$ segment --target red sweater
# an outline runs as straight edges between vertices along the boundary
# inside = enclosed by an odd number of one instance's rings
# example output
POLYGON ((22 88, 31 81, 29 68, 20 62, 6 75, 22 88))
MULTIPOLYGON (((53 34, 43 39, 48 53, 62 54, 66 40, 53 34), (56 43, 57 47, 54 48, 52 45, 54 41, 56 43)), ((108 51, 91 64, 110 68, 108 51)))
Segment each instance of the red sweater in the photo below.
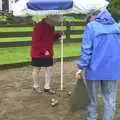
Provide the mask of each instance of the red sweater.
POLYGON ((50 57, 48 58, 53 58, 53 45, 56 40, 61 36, 61 34, 54 31, 54 27, 50 25, 43 20, 42 21, 35 25, 35 26, 32 33, 32 41, 31 56, 33 58, 46 58, 50 57), (51 54, 46 56, 45 53, 47 51, 51 54))

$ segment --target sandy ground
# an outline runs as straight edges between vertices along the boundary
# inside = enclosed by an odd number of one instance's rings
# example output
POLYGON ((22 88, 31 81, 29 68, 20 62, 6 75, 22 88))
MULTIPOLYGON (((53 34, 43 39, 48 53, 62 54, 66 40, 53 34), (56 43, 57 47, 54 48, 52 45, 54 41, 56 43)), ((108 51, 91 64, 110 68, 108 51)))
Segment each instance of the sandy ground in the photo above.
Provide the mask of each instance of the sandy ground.
MULTIPOLYGON (((56 63, 54 66, 53 75, 54 73, 52 86, 55 91, 56 89, 56 94, 54 95, 50 95, 43 93, 37 93, 32 90, 32 79, 31 75, 32 71, 32 67, 28 66, 20 68, 4 70, 0 71, 0 120, 84 120, 84 110, 79 110, 75 112, 74 112, 70 110, 71 104, 70 102, 71 96, 67 95, 69 91, 73 91, 73 89, 75 86, 76 82, 74 76, 76 69, 73 63, 74 62, 65 62, 64 65, 64 89, 62 92, 60 89, 60 63, 56 63), (59 104, 55 107, 51 107, 50 102, 51 97, 56 99, 59 100, 59 104)), ((118 97, 117 107, 117 111, 116 120, 120 120, 119 111, 120 113, 120 100, 118 97)), ((41 84, 43 87, 44 81, 44 70, 43 68, 40 72, 40 78, 41 84)), ((101 120, 101 114, 102 108, 101 106, 100 108, 100 116, 99 120, 101 120)), ((120 95, 119 88, 118 90, 118 96, 120 95)), ((118 89, 120 85, 118 81, 118 89)), ((101 103, 100 101, 100 107, 101 103)))

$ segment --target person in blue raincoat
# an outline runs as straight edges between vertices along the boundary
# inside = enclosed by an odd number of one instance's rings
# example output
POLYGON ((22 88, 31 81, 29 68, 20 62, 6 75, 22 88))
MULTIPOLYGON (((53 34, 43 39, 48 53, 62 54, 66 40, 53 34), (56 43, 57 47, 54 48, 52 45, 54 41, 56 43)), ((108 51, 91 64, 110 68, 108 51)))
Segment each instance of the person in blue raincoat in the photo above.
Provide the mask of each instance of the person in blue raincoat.
POLYGON ((117 89, 116 85, 117 80, 120 80, 120 28, 117 23, 107 9, 105 9, 105 10, 93 12, 90 15, 90 22, 86 25, 83 37, 83 40, 81 48, 81 54, 80 59, 76 61, 77 66, 78 68, 78 72, 76 72, 76 78, 80 80, 84 72, 84 75, 86 80, 86 84, 90 101, 87 108, 86 115, 86 119, 84 120, 97 120, 97 98, 99 87, 100 85, 102 93, 104 104, 104 111, 103 120, 112 120, 115 118, 116 106, 116 99, 117 89))

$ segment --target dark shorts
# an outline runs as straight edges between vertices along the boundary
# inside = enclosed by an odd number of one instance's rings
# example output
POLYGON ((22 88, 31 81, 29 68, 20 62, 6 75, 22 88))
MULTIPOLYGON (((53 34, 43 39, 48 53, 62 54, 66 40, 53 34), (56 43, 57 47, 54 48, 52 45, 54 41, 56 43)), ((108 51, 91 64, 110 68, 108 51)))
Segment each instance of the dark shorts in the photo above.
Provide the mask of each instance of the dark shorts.
POLYGON ((32 58, 32 60, 31 65, 37 67, 48 67, 53 65, 53 58, 32 58))

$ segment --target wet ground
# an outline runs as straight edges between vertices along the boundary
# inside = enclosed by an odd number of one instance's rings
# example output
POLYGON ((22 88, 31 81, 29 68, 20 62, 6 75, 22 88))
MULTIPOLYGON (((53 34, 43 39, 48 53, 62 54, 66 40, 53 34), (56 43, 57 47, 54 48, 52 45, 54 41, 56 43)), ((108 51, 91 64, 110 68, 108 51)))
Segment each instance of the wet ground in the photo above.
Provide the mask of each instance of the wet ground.
MULTIPOLYGON (((60 63, 56 63, 54 66, 53 73, 53 78, 52 86, 55 91, 56 89, 56 94, 54 95, 50 95, 43 93, 37 93, 32 90, 32 77, 31 75, 32 71, 32 67, 28 66, 20 68, 4 70, 0 71, 0 120, 84 120, 84 110, 79 110, 75 112, 71 111, 70 108, 70 102, 71 96, 67 94, 72 91, 75 86, 76 82, 74 76, 74 75, 76 71, 75 65, 71 62, 65 62, 64 65, 64 89, 62 92, 60 89, 60 63), (50 103, 51 98, 56 98, 59 102, 58 106, 53 107, 50 104, 50 103)), ((119 111, 120 113, 120 94, 119 90, 120 86, 120 82, 118 82, 118 92, 117 111, 116 120, 120 120, 119 111)), ((44 81, 44 70, 43 68, 40 72, 40 78, 41 84, 43 87, 44 81)), ((100 114, 101 114, 102 108, 100 104, 100 114)), ((101 120, 101 116, 100 116, 99 120, 101 120)))

